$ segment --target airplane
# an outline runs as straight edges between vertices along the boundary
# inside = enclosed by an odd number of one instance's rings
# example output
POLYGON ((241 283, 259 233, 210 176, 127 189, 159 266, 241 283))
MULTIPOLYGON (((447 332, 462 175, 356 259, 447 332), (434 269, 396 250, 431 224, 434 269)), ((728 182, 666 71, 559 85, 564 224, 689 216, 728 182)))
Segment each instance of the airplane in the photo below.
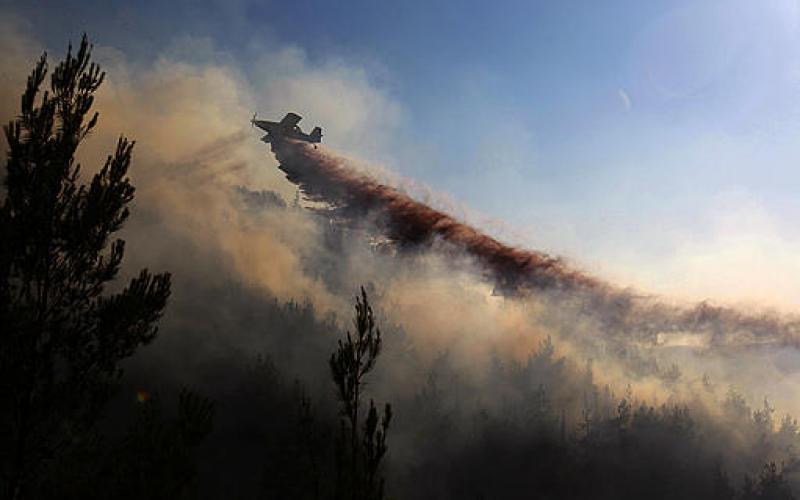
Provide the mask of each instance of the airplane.
POLYGON ((303 118, 295 113, 290 112, 279 122, 261 120, 257 120, 255 113, 250 123, 268 133, 260 139, 266 143, 270 143, 277 139, 288 138, 308 142, 314 144, 321 142, 322 134, 322 129, 319 127, 315 127, 310 134, 303 133, 297 124, 303 118))

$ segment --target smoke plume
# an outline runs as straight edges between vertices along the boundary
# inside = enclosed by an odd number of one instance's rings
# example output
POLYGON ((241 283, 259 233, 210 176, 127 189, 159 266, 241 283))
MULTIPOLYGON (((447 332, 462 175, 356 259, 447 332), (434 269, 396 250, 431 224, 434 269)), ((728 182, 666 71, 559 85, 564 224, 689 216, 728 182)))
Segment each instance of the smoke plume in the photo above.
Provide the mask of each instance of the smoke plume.
POLYGON ((441 242, 452 249, 465 252, 476 260, 486 279, 494 284, 496 293, 519 297, 538 291, 557 293, 579 299, 583 310, 602 321, 603 331, 619 333, 655 344, 667 341, 665 335, 684 335, 688 332, 700 336, 692 342, 713 345, 727 344, 794 343, 800 331, 798 320, 767 313, 749 314, 704 302, 688 307, 672 306, 653 298, 611 285, 568 266, 563 260, 543 252, 519 249, 502 243, 445 213, 413 199, 399 190, 381 183, 350 167, 346 160, 306 144, 287 139, 273 142, 272 148, 281 169, 302 191, 309 201, 325 203, 329 208, 329 216, 352 220, 374 218, 387 237, 399 248, 423 248, 441 242))
POLYGON ((464 250, 474 257, 489 271, 499 287, 505 291, 518 291, 525 288, 542 289, 548 288, 589 289, 601 287, 601 283, 577 271, 570 269, 559 259, 541 252, 520 250, 506 245, 442 212, 414 200, 394 188, 378 183, 363 175, 357 175, 334 156, 291 140, 274 143, 273 149, 280 164, 279 168, 285 172, 289 180, 299 186, 309 200, 327 202, 350 216, 378 212, 390 238, 402 246, 416 246, 431 242, 437 238, 464 250))

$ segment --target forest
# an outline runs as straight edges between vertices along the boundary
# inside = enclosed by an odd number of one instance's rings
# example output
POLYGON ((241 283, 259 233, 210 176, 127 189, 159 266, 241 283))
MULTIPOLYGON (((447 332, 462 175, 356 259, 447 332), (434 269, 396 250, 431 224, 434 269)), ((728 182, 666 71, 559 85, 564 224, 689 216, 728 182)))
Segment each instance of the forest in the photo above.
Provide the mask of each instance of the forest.
MULTIPOLYGON (((237 277, 225 260, 208 256, 182 234, 166 236, 164 246, 179 249, 174 268, 160 268, 165 259, 126 252, 126 226, 141 212, 145 226, 162 227, 157 214, 138 200, 131 174, 137 167, 135 142, 122 136, 97 171, 83 169, 76 155, 101 122, 93 101, 105 78, 86 38, 55 65, 44 55, 33 67, 21 96, 18 117, 8 117, 0 215, 0 496, 4 498, 94 498, 503 499, 791 499, 800 478, 800 425, 792 415, 779 413, 767 397, 751 401, 735 385, 682 365, 681 356, 665 357, 579 297, 535 291, 526 301, 493 296, 492 317, 461 322, 455 310, 429 305, 442 321, 454 323, 463 343, 423 345, 409 330, 418 321, 433 339, 440 322, 389 313, 388 279, 406 279, 412 296, 430 293, 421 277, 442 263, 419 249, 401 250, 371 243, 372 229, 334 222, 328 212, 287 201, 277 192, 234 186, 225 193, 227 203, 254 223, 275 220, 304 227, 316 237, 297 264, 318 281, 347 299, 332 307, 309 300, 282 298, 237 277), (478 342, 487 322, 529 327, 527 316, 535 316, 536 336, 516 344, 478 342), (211 272, 187 273, 203 258, 210 262, 211 272)), ((457 262, 443 289, 454 303, 470 306, 476 295, 458 280, 479 280, 457 262)), ((281 266, 278 256, 267 256, 263 266, 281 266)))

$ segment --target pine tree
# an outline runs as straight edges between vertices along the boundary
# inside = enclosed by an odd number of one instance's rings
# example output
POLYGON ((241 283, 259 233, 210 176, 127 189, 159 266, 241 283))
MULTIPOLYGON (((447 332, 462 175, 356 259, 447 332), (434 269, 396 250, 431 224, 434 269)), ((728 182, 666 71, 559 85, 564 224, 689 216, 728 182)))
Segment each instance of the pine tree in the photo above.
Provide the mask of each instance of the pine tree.
POLYGON ((47 473, 47 468, 92 428, 112 394, 121 372, 119 362, 156 337, 156 326, 170 294, 170 274, 152 274, 144 269, 120 293, 108 294, 105 287, 116 278, 123 260, 124 241, 112 237, 127 220, 134 190, 127 175, 134 143, 121 136, 114 151, 88 185, 81 182, 81 166, 75 160, 76 150, 98 123, 98 113, 91 113, 95 93, 103 82, 104 74, 91 60, 91 48, 85 35, 76 54, 70 49, 45 82, 49 70, 45 53, 30 74, 22 97, 20 115, 3 128, 9 147, 0 215, 0 472, 2 476, 0 494, 13 499, 34 495, 35 482, 47 473))
POLYGON ((793 500, 794 498, 790 487, 783 474, 783 471, 779 470, 777 466, 773 461, 764 465, 759 477, 758 490, 759 495, 758 498, 762 500, 793 500))
POLYGON ((712 500, 732 500, 734 497, 734 492, 731 486, 727 475, 720 465, 722 464, 716 464, 713 477, 712 494, 712 500))
POLYGON ((329 363, 332 375, 342 407, 342 416, 340 438, 337 444, 337 463, 336 498, 350 498, 354 500, 379 500, 383 498, 384 481, 379 471, 382 460, 387 451, 386 438, 392 416, 391 405, 386 404, 380 422, 374 401, 370 400, 369 408, 362 432, 359 432, 361 398, 366 376, 374 367, 382 346, 381 331, 375 326, 374 315, 363 286, 361 296, 356 298, 354 325, 357 329, 354 337, 348 330, 344 340, 339 339, 336 351, 332 354, 329 363))

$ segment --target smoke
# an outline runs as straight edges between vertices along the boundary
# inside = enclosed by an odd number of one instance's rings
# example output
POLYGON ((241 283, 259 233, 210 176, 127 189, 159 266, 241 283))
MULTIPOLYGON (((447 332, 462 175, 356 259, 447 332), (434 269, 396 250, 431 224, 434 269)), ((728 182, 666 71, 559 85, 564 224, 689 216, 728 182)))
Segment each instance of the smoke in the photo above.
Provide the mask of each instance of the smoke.
MULTIPOLYGON (((577 361, 592 360, 595 382, 618 388, 630 387, 634 394, 653 401, 688 400, 713 409, 728 388, 735 387, 753 401, 767 396, 783 410, 797 411, 797 343, 800 325, 796 318, 773 311, 727 307, 704 301, 694 304, 673 303, 667 299, 622 288, 590 276, 545 253, 512 248, 441 211, 416 201, 402 190, 373 179, 368 168, 321 148, 286 141, 272 145, 280 167, 324 217, 343 222, 350 228, 371 227, 371 238, 398 252, 391 255, 419 271, 413 278, 399 276, 397 270, 371 273, 385 291, 382 303, 389 315, 403 325, 430 362, 437 352, 447 352, 473 375, 488 367, 492 351, 510 360, 523 361, 548 334, 554 338, 560 353, 577 361)), ((392 178, 379 170, 377 175, 391 182, 392 178)))
POLYGON ((289 140, 274 143, 273 147, 281 169, 287 174, 287 178, 299 186, 310 200, 329 203, 348 216, 362 216, 377 212, 390 238, 402 246, 429 243, 438 237, 447 243, 457 246, 476 258, 492 275, 500 289, 513 291, 523 288, 594 288, 601 285, 579 272, 570 269, 559 259, 540 252, 524 251, 507 246, 442 212, 418 202, 390 187, 376 182, 365 176, 356 174, 333 156, 301 144, 289 140))
MULTIPOLYGON (((377 156, 370 146, 376 130, 389 134, 401 119, 397 104, 369 83, 364 70, 338 61, 312 65, 298 48, 265 48, 254 83, 204 41, 185 37, 148 63, 134 64, 113 47, 96 46, 95 55, 109 74, 96 103, 101 115, 100 127, 80 152, 86 173, 100 165, 120 132, 137 140, 132 177, 138 189, 133 216, 123 235, 129 243, 125 271, 129 275, 144 266, 172 271, 177 289, 162 337, 163 357, 168 359, 178 347, 178 331, 196 330, 198 353, 184 358, 200 360, 207 353, 234 351, 251 354, 263 345, 250 336, 232 333, 236 315, 258 306, 235 304, 233 288, 266 300, 310 302, 319 317, 334 314, 339 324, 346 324, 352 292, 361 284, 370 283, 385 320, 403 328, 426 364, 445 351, 457 365, 479 379, 493 352, 512 359, 524 359, 550 334, 561 353, 594 360, 596 376, 622 387, 631 381, 653 388, 674 357, 664 353, 682 346, 694 353, 680 365, 696 365, 696 378, 708 370, 727 383, 756 388, 755 379, 775 379, 781 374, 748 369, 748 380, 728 362, 710 361, 712 348, 789 343, 797 337, 795 321, 773 313, 754 314, 704 303, 688 307, 674 305, 602 282, 548 254, 510 247, 450 215, 452 204, 445 203, 447 210, 416 201, 401 190, 371 179, 376 168, 339 157, 325 151, 286 142, 275 148, 279 164, 272 161, 246 124, 254 109, 276 112, 290 107, 303 113, 309 123, 323 123, 336 139, 356 155, 377 156), (273 192, 290 201, 296 192, 292 182, 301 186, 308 200, 334 207, 318 216, 303 210, 255 210, 242 200, 241 185, 254 193, 273 192), (327 222, 330 218, 361 223, 366 230, 336 241, 327 222), (375 232, 389 238, 400 253, 385 252, 386 245, 369 246, 375 232), (645 361, 654 357, 662 360, 656 369, 645 361), (275 166, 282 168, 292 184, 283 180, 275 166), (180 56, 191 52, 192 63, 180 56)), ((3 67, 2 109, 13 110, 27 70, 42 46, 7 16, 2 45, 11 58, 3 67)), ((393 378, 400 383, 409 369, 397 366, 393 378)), ((398 179, 385 171, 380 174, 397 186, 398 179)), ((725 353, 725 360, 749 354, 725 353)))
POLYGON ((675 342, 674 338, 694 332, 700 337, 689 340, 697 345, 746 344, 771 342, 794 343, 800 326, 796 319, 765 313, 754 315, 702 302, 693 307, 670 306, 652 298, 602 282, 566 265, 562 260, 542 252, 523 250, 506 245, 445 213, 413 199, 399 190, 371 179, 368 175, 350 168, 347 160, 298 142, 287 140, 274 143, 273 148, 280 165, 289 180, 297 184, 310 201, 326 203, 330 208, 329 216, 349 219, 372 218, 391 241, 399 247, 429 247, 442 242, 468 254, 477 261, 486 278, 494 284, 496 292, 518 297, 545 290, 551 293, 567 293, 580 298, 584 305, 605 324, 604 330, 628 334, 631 340, 648 340, 654 343, 675 342))
MULTIPOLYGON (((99 166, 121 132, 137 140, 131 175, 137 191, 131 219, 122 234, 128 243, 124 274, 131 275, 142 267, 173 272, 175 290, 158 339, 127 365, 130 384, 148 390, 179 383, 191 385, 219 400, 230 401, 235 374, 259 353, 272 357, 286 375, 304 380, 320 400, 330 395, 325 362, 339 330, 348 326, 353 292, 366 283, 386 336, 386 347, 371 389, 379 400, 410 401, 433 372, 459 407, 456 417, 466 429, 471 410, 486 407, 501 415, 508 400, 528 391, 505 385, 493 372, 494 363, 523 367, 551 337, 559 377, 530 379, 547 386, 572 425, 580 414, 586 384, 580 374, 589 371, 591 382, 621 396, 628 385, 635 397, 649 401, 721 399, 730 384, 740 388, 750 401, 768 394, 779 408, 797 410, 796 320, 776 313, 756 313, 704 303, 678 306, 603 282, 544 252, 528 251, 506 245, 430 203, 421 203, 388 183, 372 180, 373 166, 355 164, 326 150, 289 142, 275 144, 276 164, 246 123, 255 109, 277 113, 289 108, 339 134, 341 146, 359 156, 377 157, 370 140, 375 130, 391 130, 399 121, 398 105, 367 80, 362 69, 338 62, 311 65, 297 48, 264 49, 264 79, 249 80, 234 66, 197 53, 190 63, 167 50, 148 64, 134 64, 114 48, 98 46, 94 52, 109 74, 97 100, 101 125, 80 152, 86 173, 99 166), (301 188, 312 211, 292 204, 296 184, 301 188)), ((41 46, 22 31, 2 31, 1 50, 16 57, 4 62, 0 111, 14 110, 27 73, 41 46)), ((412 462, 414 451, 401 426, 391 452, 401 461, 412 462)), ((183 40, 182 49, 204 47, 199 40, 183 40)))

